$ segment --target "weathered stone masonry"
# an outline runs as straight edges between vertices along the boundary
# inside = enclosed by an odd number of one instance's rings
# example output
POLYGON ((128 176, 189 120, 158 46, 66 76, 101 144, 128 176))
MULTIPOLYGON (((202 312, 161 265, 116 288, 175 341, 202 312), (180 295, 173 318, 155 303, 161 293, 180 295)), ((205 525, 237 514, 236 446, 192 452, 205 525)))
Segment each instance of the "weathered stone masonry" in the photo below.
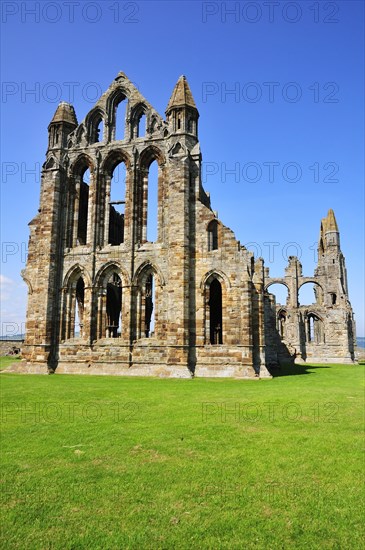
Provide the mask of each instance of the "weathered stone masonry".
POLYGON ((201 184, 201 155, 198 137, 198 111, 185 77, 179 77, 166 110, 166 121, 159 115, 122 72, 79 125, 72 105, 61 102, 49 126, 49 144, 42 172, 40 207, 37 216, 31 221, 28 262, 22 274, 29 287, 26 336, 23 352, 25 370, 185 377, 202 376, 269 377, 267 365, 289 360, 350 362, 354 360, 354 322, 348 295, 344 258, 340 250, 338 227, 332 210, 322 222, 318 267, 313 278, 303 277, 298 259, 292 257, 283 280, 271 279, 262 259, 257 259, 237 241, 232 231, 218 219, 201 184), (150 175, 153 162, 158 166, 157 237, 148 241, 153 186, 150 175), (297 298, 300 285, 311 280, 318 286, 316 305, 300 306, 297 298), (288 303, 281 307, 267 290, 273 282, 283 282, 291 292, 288 303), (125 166, 125 194, 114 201, 112 189, 120 184, 113 177, 120 166, 125 166), (117 111, 125 106, 125 117, 120 124, 117 111))

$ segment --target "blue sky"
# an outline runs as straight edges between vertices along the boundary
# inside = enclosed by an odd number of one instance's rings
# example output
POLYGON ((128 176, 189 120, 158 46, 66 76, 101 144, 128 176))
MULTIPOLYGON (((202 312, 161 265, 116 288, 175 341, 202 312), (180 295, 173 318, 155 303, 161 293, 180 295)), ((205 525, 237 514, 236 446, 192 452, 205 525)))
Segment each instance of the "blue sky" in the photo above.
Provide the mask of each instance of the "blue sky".
POLYGON ((37 212, 39 197, 39 171, 47 148, 47 127, 60 100, 73 102, 80 122, 120 70, 124 71, 153 106, 163 115, 175 82, 181 74, 186 74, 200 113, 199 132, 204 164, 204 185, 221 220, 233 230, 240 241, 265 259, 273 276, 282 275, 289 254, 300 255, 305 275, 313 274, 320 221, 330 207, 334 209, 341 232, 341 242, 348 269, 350 296, 356 315, 358 335, 364 335, 364 115, 363 111, 364 69, 364 5, 362 1, 234 2, 161 2, 83 1, 75 2, 2 2, 2 107, 1 136, 2 179, 1 186, 2 232, 2 331, 25 321, 26 289, 19 276, 25 261, 29 222, 37 212))

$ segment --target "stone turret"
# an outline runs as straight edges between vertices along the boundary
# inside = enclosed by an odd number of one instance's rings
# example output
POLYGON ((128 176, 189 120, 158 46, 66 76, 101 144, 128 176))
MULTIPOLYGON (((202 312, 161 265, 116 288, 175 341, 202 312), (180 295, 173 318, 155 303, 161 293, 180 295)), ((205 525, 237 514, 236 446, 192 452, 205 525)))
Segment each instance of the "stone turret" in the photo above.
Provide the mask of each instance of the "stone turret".
POLYGON ((327 300, 333 305, 337 304, 339 298, 348 299, 348 293, 347 274, 345 264, 345 259, 340 248, 340 234, 334 212, 331 208, 326 218, 322 219, 321 224, 319 245, 318 254, 318 266, 316 271, 316 275, 325 277, 327 289, 327 300))
POLYGON ((66 102, 61 102, 58 106, 54 115, 48 127, 49 137, 49 149, 58 149, 66 147, 68 135, 76 128, 78 124, 74 108, 72 105, 66 102))
POLYGON ((340 235, 337 223, 334 212, 331 208, 328 212, 327 217, 322 219, 321 224, 319 244, 319 255, 323 255, 327 251, 332 248, 337 248, 339 251, 340 245, 340 235))
POLYGON ((166 110, 166 116, 172 133, 177 134, 188 134, 198 137, 198 122, 199 114, 188 83, 186 77, 182 75, 178 80, 174 88, 166 110))

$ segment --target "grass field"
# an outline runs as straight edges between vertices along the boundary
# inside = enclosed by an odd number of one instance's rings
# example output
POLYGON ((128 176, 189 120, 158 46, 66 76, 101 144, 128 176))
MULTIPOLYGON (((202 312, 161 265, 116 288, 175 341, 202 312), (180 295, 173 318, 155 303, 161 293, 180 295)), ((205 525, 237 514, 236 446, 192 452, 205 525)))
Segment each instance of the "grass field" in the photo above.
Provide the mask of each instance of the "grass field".
POLYGON ((0 356, 0 370, 3 370, 8 367, 12 364, 17 362, 21 359, 19 357, 9 356, 0 356))
POLYGON ((214 379, 185 380, 54 375, 44 376, 2 374, 0 379, 2 394, 2 444, 1 465, 2 491, 2 547, 8 549, 125 549, 229 549, 359 549, 363 547, 364 493, 363 425, 364 415, 364 366, 328 366, 298 366, 268 381, 245 381, 214 379))

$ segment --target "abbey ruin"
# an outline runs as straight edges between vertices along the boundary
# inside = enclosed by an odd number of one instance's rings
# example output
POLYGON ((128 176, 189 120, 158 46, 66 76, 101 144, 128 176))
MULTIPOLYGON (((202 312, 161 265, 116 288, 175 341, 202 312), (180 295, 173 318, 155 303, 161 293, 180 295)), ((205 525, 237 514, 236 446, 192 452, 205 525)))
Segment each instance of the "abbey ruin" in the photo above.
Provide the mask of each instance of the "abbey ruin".
POLYGON ((353 312, 349 301, 345 261, 340 248, 340 235, 333 210, 321 221, 317 268, 313 276, 304 276, 298 259, 291 256, 283 278, 271 278, 262 258, 257 258, 236 239, 232 231, 219 220, 201 183, 202 158, 198 137, 199 114, 186 78, 180 76, 167 106, 165 119, 161 117, 122 72, 117 77, 79 125, 72 105, 61 102, 49 125, 49 145, 42 171, 40 209, 31 222, 28 261, 22 275, 29 288, 25 343, 22 350, 24 371, 165 376, 169 377, 218 376, 244 378, 269 377, 271 366, 288 362, 354 362, 355 329, 353 312), (298 304, 299 287, 309 282, 316 285, 316 301, 309 305, 298 304), (287 304, 277 304, 269 286, 275 283, 283 283, 288 289, 287 304), (158 233, 152 234, 149 223, 154 214, 158 233), (153 169, 157 174, 155 188, 151 182, 153 169), (116 178, 121 168, 126 177, 116 178))

